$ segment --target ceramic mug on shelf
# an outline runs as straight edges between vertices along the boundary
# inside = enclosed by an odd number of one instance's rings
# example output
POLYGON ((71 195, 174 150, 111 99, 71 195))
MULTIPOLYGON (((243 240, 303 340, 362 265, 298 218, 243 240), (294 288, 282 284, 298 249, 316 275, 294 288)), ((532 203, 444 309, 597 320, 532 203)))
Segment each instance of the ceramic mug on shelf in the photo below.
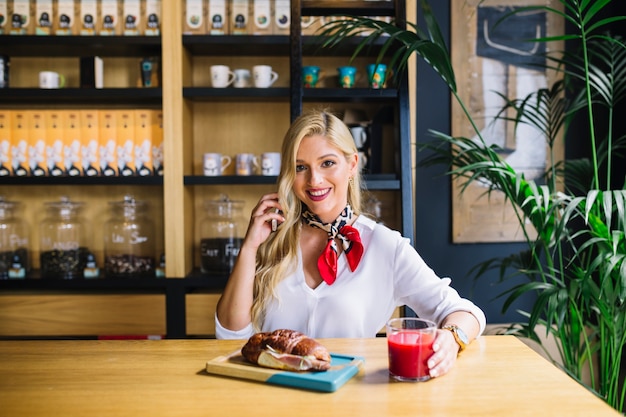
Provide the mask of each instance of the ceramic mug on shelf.
POLYGON ((302 69, 302 80, 304 88, 314 88, 316 87, 321 75, 321 70, 319 66, 303 66, 302 69))
POLYGON ((345 88, 353 88, 355 83, 356 76, 357 70, 355 67, 349 66, 343 66, 338 68, 339 82, 340 87, 345 88))
POLYGON ((384 88, 386 80, 387 65, 383 64, 371 64, 367 66, 367 71, 370 88, 377 89, 384 88))
POLYGON ((7 88, 9 85, 9 67, 10 59, 9 57, 4 55, 0 55, 0 88, 7 88))
POLYGON ((271 176, 275 176, 279 175, 281 166, 281 156, 279 152, 266 152, 261 155, 261 171, 262 175, 271 176))
POLYGON ((250 87, 250 81, 251 75, 249 70, 247 69, 243 69, 239 68, 241 69, 236 69, 233 71, 235 75, 234 84, 233 82, 233 87, 238 88, 245 88, 250 87))
POLYGON ((235 166, 236 174, 240 176, 247 176, 254 175, 256 169, 259 165, 256 155, 249 153, 240 153, 236 155, 236 159, 235 166))
POLYGON ((54 89, 63 88, 65 85, 65 77, 57 72, 51 71, 40 71, 39 74, 39 87, 42 89, 54 89))
POLYGON ((218 176, 222 175, 225 169, 229 166, 231 162, 231 158, 229 156, 218 153, 205 153, 203 161, 203 171, 205 176, 218 176))
POLYGON ((229 67, 225 65, 214 65, 210 67, 211 77, 211 81, 212 87, 217 88, 223 88, 227 87, 234 82, 235 78, 235 74, 231 71, 229 67))
POLYGON ((254 84, 256 88, 269 88, 278 78, 277 72, 273 71, 271 66, 265 65, 257 65, 253 67, 253 74, 254 84))

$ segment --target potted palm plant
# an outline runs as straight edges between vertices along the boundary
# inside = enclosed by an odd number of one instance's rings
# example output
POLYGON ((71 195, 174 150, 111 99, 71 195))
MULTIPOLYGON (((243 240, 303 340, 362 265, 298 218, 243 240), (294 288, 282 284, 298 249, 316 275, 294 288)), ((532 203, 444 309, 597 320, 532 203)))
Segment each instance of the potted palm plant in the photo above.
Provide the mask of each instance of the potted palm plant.
POLYGON ((618 106, 626 97, 626 45, 621 38, 606 32, 610 25, 625 20, 626 16, 599 17, 612 0, 557 0, 563 7, 536 6, 520 7, 513 13, 534 10, 557 14, 568 22, 565 34, 533 40, 537 42, 574 41, 579 49, 554 53, 546 57, 546 65, 560 75, 551 87, 540 89, 525 97, 507 99, 500 117, 516 125, 529 124, 545 133, 550 156, 555 142, 569 137, 571 123, 581 120, 588 126, 584 134, 576 132, 587 141, 591 150, 589 158, 561 161, 551 159, 541 180, 527 179, 503 160, 497 147, 486 143, 467 108, 459 96, 449 53, 438 25, 426 0, 422 0, 421 5, 426 26, 425 31, 410 22, 408 30, 375 19, 348 17, 331 22, 322 28, 326 47, 332 47, 346 38, 368 33, 355 51, 354 57, 373 41, 383 42, 378 59, 389 59, 389 67, 401 70, 413 54, 423 59, 441 76, 477 134, 473 138, 455 137, 439 132, 432 132, 436 141, 425 145, 433 151, 423 164, 446 164, 450 175, 461 180, 464 186, 477 181, 487 186, 487 193, 502 193, 514 209, 527 245, 523 251, 505 258, 484 260, 474 268, 477 276, 492 268, 498 268, 502 280, 522 276, 526 280, 504 292, 503 310, 510 309, 521 296, 531 293, 536 297, 530 311, 521 311, 522 319, 509 328, 507 332, 542 342, 539 332, 544 331, 557 340, 559 358, 552 358, 557 365, 616 409, 624 411, 626 387, 621 369, 626 340, 626 193, 623 179, 617 185, 611 175, 624 147, 625 138, 614 134, 618 106), (506 116, 506 109, 512 109, 515 116, 506 116))

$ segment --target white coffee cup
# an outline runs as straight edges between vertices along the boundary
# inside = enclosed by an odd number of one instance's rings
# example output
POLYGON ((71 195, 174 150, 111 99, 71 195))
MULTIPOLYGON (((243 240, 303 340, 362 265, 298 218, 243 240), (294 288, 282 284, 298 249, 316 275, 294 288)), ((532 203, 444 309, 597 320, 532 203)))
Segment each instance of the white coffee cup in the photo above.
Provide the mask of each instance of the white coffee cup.
POLYGON ((366 142, 368 137, 366 128, 362 126, 352 126, 354 127, 350 127, 350 130, 356 145, 357 149, 362 149, 366 142))
POLYGON ((64 76, 56 72, 52 71, 41 71, 39 74, 39 87, 42 89, 56 89, 61 88, 65 86, 65 80, 64 76))
POLYGON ((233 87, 238 88, 245 88, 250 87, 250 81, 251 75, 249 70, 247 69, 235 69, 234 71, 235 77, 233 85, 233 87))
POLYGON ((231 161, 230 156, 219 154, 221 153, 204 153, 203 167, 204 175, 207 176, 218 176, 222 175, 225 169, 230 165, 231 161))
POLYGON ((266 152, 261 155, 261 171, 262 175, 270 176, 274 176, 279 175, 281 166, 281 156, 279 152, 266 152))
POLYGON ((265 65, 257 65, 253 67, 253 74, 254 84, 256 88, 269 88, 278 78, 278 74, 274 71, 273 71, 271 66, 265 65))
POLYGON ((257 167, 259 166, 257 157, 251 153, 240 153, 236 155, 236 174, 242 176, 246 176, 253 175, 255 172, 257 167))
POLYGON ((224 65, 214 65, 210 67, 211 77, 211 81, 212 87, 217 88, 223 88, 227 87, 234 82, 235 78, 235 74, 231 71, 229 67, 224 65))

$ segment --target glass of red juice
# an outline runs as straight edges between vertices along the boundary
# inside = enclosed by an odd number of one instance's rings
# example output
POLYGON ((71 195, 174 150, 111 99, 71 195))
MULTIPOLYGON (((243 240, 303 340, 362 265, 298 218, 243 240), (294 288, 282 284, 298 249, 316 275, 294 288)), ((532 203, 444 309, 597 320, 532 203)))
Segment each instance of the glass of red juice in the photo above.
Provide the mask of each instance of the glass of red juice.
POLYGON ((436 335, 437 327, 435 323, 428 320, 412 317, 403 317, 390 319, 386 326, 388 347, 389 363, 389 372, 392 379, 399 381, 427 381, 430 377, 427 362, 433 352, 432 346, 436 335))

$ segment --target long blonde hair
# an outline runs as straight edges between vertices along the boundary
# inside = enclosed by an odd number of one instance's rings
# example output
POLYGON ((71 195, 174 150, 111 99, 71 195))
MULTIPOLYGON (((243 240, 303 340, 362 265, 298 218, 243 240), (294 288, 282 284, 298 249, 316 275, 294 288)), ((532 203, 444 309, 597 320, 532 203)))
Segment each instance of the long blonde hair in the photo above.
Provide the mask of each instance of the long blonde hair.
MULTIPOLYGON (((331 145, 340 150, 348 160, 358 151, 349 129, 339 118, 326 110, 315 110, 301 115, 292 123, 283 140, 281 155, 281 169, 278 178, 278 194, 285 221, 278 229, 259 249, 257 254, 256 275, 254 287, 254 299, 251 312, 253 325, 258 332, 265 318, 266 306, 270 299, 275 297, 275 288, 280 281, 295 270, 296 258, 300 235, 302 204, 293 191, 293 185, 296 175, 296 161, 298 149, 303 138, 318 135, 325 137, 331 145)), ((356 216, 361 212, 361 178, 358 170, 349 183, 347 199, 356 216)))

